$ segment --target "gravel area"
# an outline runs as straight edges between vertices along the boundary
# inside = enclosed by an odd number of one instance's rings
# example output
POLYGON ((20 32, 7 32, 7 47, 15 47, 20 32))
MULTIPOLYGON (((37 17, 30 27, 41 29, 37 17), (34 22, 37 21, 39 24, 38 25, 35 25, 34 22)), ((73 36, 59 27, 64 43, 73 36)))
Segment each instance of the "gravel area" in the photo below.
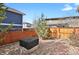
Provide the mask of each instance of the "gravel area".
POLYGON ((43 40, 42 42, 41 40, 37 49, 31 52, 30 52, 26 49, 20 46, 19 47, 19 42, 17 42, 5 45, 1 46, 0 47, 0 55, 72 55, 76 54, 74 55, 79 54, 79 47, 72 47, 65 43, 60 40, 51 40, 45 41, 43 40), (74 51, 74 52, 73 53, 73 51, 74 51))

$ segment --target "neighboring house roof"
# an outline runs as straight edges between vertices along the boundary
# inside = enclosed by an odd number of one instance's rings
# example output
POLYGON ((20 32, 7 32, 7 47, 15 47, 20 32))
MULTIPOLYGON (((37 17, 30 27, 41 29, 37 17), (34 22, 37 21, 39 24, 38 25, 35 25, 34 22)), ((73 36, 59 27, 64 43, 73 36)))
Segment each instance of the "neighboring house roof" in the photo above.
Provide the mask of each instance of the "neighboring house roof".
POLYGON ((69 17, 65 17, 53 18, 48 18, 45 20, 61 20, 69 18, 79 18, 79 16, 67 16, 69 17))
POLYGON ((12 12, 20 14, 25 15, 24 13, 13 8, 8 7, 8 9, 7 10, 12 12))

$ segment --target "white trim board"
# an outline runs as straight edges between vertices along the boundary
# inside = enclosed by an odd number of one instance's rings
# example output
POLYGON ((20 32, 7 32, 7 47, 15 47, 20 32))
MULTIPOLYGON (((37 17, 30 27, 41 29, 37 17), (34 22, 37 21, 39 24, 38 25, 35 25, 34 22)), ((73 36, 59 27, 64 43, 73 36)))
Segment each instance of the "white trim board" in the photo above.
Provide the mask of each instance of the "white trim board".
MULTIPOLYGON (((8 23, 7 23, 0 23, 0 25, 12 25, 8 23)), ((14 26, 22 26, 22 24, 12 24, 14 26)))

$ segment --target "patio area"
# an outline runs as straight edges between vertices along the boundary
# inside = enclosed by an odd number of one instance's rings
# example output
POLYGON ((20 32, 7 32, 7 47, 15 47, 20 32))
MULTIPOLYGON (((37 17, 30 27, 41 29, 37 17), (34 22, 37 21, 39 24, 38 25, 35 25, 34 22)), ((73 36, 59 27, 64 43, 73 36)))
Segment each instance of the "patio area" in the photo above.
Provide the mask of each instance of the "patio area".
POLYGON ((74 50, 69 50, 71 49, 69 45, 63 41, 59 39, 60 40, 40 40, 40 41, 39 45, 37 49, 29 53, 28 50, 20 46, 19 47, 19 42, 12 43, 10 44, 4 45, 0 47, 0 55, 71 55, 76 54, 74 55, 79 54, 79 48, 78 47, 74 47, 75 51, 74 50), (72 52, 74 51, 74 53, 72 52))

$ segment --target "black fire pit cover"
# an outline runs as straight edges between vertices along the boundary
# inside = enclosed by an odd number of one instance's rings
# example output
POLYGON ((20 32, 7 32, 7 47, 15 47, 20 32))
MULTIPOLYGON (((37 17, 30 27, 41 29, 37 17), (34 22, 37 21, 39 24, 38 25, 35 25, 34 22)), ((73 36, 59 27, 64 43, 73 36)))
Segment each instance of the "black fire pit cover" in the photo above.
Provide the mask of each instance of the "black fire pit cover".
POLYGON ((39 38, 37 37, 29 37, 31 38, 27 38, 20 40, 20 46, 21 46, 27 49, 28 50, 34 47, 39 44, 39 38))

